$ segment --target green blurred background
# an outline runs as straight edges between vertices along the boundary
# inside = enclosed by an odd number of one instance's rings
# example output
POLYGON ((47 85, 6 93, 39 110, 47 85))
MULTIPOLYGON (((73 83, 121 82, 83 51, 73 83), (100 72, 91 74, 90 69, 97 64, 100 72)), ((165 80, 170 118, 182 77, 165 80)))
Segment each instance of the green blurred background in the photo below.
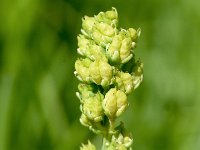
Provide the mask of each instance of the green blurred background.
POLYGON ((1 0, 0 3, 0 150, 77 150, 82 142, 86 142, 89 137, 97 146, 101 146, 101 139, 80 124, 79 119, 80 114, 79 107, 79 100, 75 97, 78 81, 73 75, 74 67, 74 63, 78 55, 76 54, 77 42, 76 35, 80 33, 81 23, 81 18, 85 15, 92 16, 101 11, 109 10, 113 6, 117 8, 119 15, 119 26, 125 28, 132 27, 136 28, 141 27, 142 33, 136 50, 136 54, 144 63, 144 81, 140 87, 129 97, 130 104, 129 108, 120 119, 124 121, 127 129, 133 133, 134 142, 133 147, 134 150, 200 150, 200 144, 200 27, 200 12, 199 8, 200 4, 200 0, 150 0, 59 0, 55 1, 51 0, 1 0))

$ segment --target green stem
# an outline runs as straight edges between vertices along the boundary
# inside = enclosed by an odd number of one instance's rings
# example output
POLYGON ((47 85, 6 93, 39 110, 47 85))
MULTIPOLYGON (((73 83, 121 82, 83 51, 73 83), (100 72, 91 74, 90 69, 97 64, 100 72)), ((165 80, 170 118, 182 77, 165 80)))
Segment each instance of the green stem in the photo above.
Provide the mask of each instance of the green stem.
POLYGON ((104 137, 103 136, 103 141, 102 150, 106 150, 106 143, 108 143, 108 140, 104 137))
POLYGON ((106 148, 108 145, 109 143, 110 145, 112 138, 113 133, 114 135, 114 129, 115 125, 114 127, 115 122, 114 118, 113 120, 109 119, 109 126, 106 134, 104 135, 103 140, 102 150, 106 150, 106 148))
POLYGON ((112 134, 114 131, 115 124, 115 120, 113 119, 111 120, 110 118, 109 121, 110 125, 109 130, 109 134, 112 134))

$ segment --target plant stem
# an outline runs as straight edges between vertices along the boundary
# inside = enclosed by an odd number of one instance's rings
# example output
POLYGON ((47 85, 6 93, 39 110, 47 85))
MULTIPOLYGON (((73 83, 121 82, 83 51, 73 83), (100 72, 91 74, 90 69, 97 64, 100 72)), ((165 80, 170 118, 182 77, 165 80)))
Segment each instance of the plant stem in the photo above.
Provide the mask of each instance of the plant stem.
POLYGON ((109 129, 109 135, 111 132, 111 135, 114 131, 114 129, 115 125, 114 127, 115 122, 114 118, 113 120, 109 119, 110 126, 109 129))
POLYGON ((106 137, 103 137, 103 139, 102 150, 106 150, 106 143, 108 143, 108 139, 107 141, 106 137))
POLYGON ((106 150, 107 144, 110 144, 112 139, 112 135, 114 134, 114 126, 115 128, 114 124, 115 122, 113 118, 113 120, 109 119, 109 127, 106 134, 104 135, 103 139, 102 150, 106 150))

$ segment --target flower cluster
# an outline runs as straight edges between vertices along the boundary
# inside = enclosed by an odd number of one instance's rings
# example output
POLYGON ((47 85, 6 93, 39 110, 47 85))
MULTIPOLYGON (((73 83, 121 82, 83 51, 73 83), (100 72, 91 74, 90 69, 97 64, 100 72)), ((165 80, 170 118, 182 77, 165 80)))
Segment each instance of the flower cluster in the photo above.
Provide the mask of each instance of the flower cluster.
MULTIPOLYGON (((111 11, 101 12, 97 15, 93 17, 85 16, 82 20, 82 25, 81 34, 77 36, 78 42, 78 47, 77 51, 80 56, 75 63, 75 75, 81 82, 78 86, 79 92, 75 93, 80 100, 81 104, 80 108, 82 113, 80 120, 81 124, 87 127, 94 132, 102 134, 106 140, 104 147, 104 149, 114 150, 114 148, 123 149, 132 149, 130 148, 132 141, 131 136, 122 132, 123 126, 121 125, 115 128, 114 121, 127 109, 128 105, 127 95, 139 86, 143 79, 143 65, 140 61, 135 59, 134 51, 138 37, 140 36, 140 29, 136 30, 132 28, 126 29, 118 29, 118 15, 116 9, 113 7, 111 11)), ((86 149, 88 147, 93 147, 87 149, 95 149, 93 145, 89 142, 87 146, 83 145, 82 149, 86 149)))

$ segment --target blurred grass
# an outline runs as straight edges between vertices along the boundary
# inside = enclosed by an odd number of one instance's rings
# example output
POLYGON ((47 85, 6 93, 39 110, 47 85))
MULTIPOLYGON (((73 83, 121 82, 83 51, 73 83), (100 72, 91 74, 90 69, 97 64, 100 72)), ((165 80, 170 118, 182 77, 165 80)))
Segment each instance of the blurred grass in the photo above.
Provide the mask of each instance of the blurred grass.
POLYGON ((49 149, 63 150, 66 149, 73 150, 78 149, 81 143, 86 141, 90 137, 97 145, 101 145, 100 138, 91 133, 88 129, 81 126, 79 122, 80 111, 79 110, 79 101, 75 96, 78 81, 73 75, 75 59, 78 57, 76 53, 77 43, 76 36, 80 32, 81 24, 81 17, 85 15, 91 16, 101 11, 109 10, 113 6, 118 9, 120 22, 119 26, 126 28, 130 27, 141 28, 142 32, 136 52, 136 55, 141 58, 145 65, 144 72, 144 83, 129 97, 130 105, 128 110, 120 119, 124 120, 126 126, 133 134, 134 140, 133 149, 140 150, 198 150, 200 146, 200 100, 200 71, 199 69, 200 63, 199 59, 200 55, 200 13, 199 8, 200 2, 196 0, 191 1, 183 0, 172 1, 144 0, 137 1, 133 0, 122 1, 118 0, 85 0, 81 1, 75 0, 42 1, 36 0, 25 0, 9 1, 4 0, 0 2, 0 122, 0 150, 4 150, 49 149))

